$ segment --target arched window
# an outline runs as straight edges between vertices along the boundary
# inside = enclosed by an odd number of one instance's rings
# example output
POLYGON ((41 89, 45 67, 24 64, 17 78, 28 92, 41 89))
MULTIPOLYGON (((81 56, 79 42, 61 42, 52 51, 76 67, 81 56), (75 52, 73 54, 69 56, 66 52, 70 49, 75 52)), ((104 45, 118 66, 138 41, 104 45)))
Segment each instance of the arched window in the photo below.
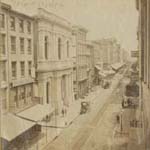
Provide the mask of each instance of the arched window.
POLYGON ((58 38, 58 59, 61 59, 61 38, 58 38))
POLYGON ((69 41, 67 41, 67 57, 69 57, 69 47, 70 49, 69 41))

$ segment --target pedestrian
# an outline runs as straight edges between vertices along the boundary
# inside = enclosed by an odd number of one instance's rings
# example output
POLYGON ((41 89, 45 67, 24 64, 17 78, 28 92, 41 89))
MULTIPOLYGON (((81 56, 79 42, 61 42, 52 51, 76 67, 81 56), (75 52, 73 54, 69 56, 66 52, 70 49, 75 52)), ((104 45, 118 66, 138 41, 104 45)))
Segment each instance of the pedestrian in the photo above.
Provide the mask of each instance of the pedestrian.
POLYGON ((122 101, 122 108, 124 108, 124 101, 122 101))
POLYGON ((64 108, 62 110, 62 117, 64 117, 65 113, 64 108))
POLYGON ((128 97, 127 102, 127 103, 129 107, 131 103, 130 102, 130 101, 128 97))
POLYGON ((117 122, 118 123, 120 123, 120 116, 118 115, 116 116, 117 122))

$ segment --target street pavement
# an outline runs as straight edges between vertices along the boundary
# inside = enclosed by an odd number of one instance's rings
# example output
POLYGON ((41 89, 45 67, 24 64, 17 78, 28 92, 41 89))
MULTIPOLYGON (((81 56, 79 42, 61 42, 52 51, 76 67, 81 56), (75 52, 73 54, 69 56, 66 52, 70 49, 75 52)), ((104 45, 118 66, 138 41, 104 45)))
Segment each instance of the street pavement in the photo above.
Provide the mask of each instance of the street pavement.
MULTIPOLYGON (((103 114, 105 119, 106 118, 104 114, 107 112, 106 115, 111 114, 118 109, 114 108, 115 105, 119 110, 120 108, 120 106, 115 104, 111 110, 111 107, 109 105, 113 99, 112 98, 112 93, 117 90, 116 89, 120 80, 122 79, 122 75, 118 74, 114 77, 111 87, 112 88, 106 89, 99 88, 95 94, 94 93, 95 97, 94 96, 92 100, 91 98, 91 111, 83 115, 78 116, 68 128, 64 129, 58 137, 58 138, 53 141, 47 145, 44 149, 45 150, 79 150, 83 148, 85 148, 84 147, 99 123, 101 119, 102 121, 103 119, 103 114), (112 113, 111 111, 112 109, 112 113)), ((104 127, 106 131, 109 128, 107 128, 104 123, 104 127)))

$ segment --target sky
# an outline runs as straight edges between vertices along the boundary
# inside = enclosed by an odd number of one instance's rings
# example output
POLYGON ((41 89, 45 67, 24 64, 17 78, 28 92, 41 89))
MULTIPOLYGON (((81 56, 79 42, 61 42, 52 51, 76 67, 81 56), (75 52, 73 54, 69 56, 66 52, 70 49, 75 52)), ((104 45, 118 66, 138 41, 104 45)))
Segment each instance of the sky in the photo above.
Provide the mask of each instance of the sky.
POLYGON ((59 15, 65 18, 72 23, 76 25, 80 25, 88 29, 89 33, 87 38, 90 40, 94 40, 104 38, 108 38, 113 37, 117 39, 121 44, 122 47, 127 50, 133 50, 137 49, 137 34, 138 14, 135 5, 135 0, 3 0, 3 2, 9 3, 13 5, 13 8, 23 12, 31 15, 35 13, 38 7, 46 8, 46 9, 59 15))

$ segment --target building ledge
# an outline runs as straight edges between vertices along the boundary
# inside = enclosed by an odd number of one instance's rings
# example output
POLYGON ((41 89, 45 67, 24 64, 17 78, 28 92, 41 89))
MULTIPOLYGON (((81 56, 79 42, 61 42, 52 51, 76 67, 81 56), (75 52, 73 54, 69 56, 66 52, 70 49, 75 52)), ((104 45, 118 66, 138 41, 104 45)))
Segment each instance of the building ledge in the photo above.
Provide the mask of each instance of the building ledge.
POLYGON ((39 61, 38 63, 37 72, 45 72, 52 71, 63 70, 73 68, 73 61, 71 60, 63 60, 51 61, 47 60, 49 61, 45 60, 47 61, 39 61))
POLYGON ((31 78, 30 79, 26 79, 18 80, 12 80, 11 84, 10 82, 11 87, 14 87, 23 85, 28 84, 35 82, 35 80, 31 78))

